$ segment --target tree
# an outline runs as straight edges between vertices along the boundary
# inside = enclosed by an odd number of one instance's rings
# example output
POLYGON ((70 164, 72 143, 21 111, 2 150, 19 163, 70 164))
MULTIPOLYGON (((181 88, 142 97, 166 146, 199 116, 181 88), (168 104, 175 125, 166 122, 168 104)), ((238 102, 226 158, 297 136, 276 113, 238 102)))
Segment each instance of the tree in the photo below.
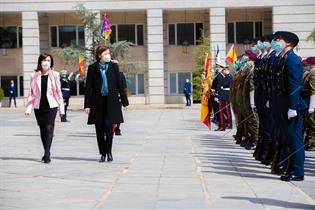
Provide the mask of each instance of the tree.
POLYGON ((199 41, 199 44, 195 51, 195 59, 196 67, 193 73, 193 81, 192 79, 193 87, 193 98, 194 100, 199 102, 201 100, 202 90, 202 83, 203 79, 202 78, 202 74, 204 70, 204 65, 206 54, 207 52, 210 56, 211 52, 210 49, 210 41, 209 37, 205 37, 203 33, 199 41))
POLYGON ((308 35, 307 41, 313 41, 311 42, 315 43, 315 27, 309 36, 308 35))
MULTIPOLYGON (((90 48, 85 48, 85 46, 72 45, 68 47, 62 48, 57 48, 52 50, 52 54, 59 56, 62 60, 67 68, 74 68, 78 63, 80 55, 85 58, 88 64, 94 62, 95 60, 94 56, 92 56, 95 51, 96 47, 104 43, 104 39, 101 35, 101 28, 103 23, 99 21, 98 13, 87 10, 83 4, 78 4, 74 7, 76 10, 76 14, 81 17, 84 28, 86 28, 88 33, 85 34, 85 41, 91 44, 90 48)), ((110 45, 110 49, 112 58, 118 60, 121 69, 126 75, 127 80, 136 74, 142 63, 135 61, 131 61, 126 58, 130 48, 134 45, 132 43, 125 41, 120 41, 110 45)), ((78 70, 74 73, 78 74, 78 70)))

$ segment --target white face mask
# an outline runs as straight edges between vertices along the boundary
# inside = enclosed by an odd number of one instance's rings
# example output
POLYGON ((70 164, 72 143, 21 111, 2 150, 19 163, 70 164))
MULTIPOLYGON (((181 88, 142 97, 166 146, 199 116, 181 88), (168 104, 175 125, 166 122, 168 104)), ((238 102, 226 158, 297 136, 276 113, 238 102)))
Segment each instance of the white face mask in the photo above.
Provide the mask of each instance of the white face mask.
POLYGON ((47 70, 49 69, 51 65, 49 61, 42 61, 41 63, 42 69, 47 70))
POLYGON ((107 55, 102 56, 102 61, 107 63, 108 62, 112 61, 111 60, 111 58, 110 54, 105 54, 107 55))

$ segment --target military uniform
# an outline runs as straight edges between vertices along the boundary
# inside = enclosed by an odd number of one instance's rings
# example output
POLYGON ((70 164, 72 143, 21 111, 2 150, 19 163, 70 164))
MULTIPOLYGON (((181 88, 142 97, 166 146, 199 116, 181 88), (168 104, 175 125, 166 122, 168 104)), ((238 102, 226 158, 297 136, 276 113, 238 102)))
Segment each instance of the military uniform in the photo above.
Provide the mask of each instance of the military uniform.
POLYGON ((227 128, 231 129, 232 127, 232 117, 230 107, 230 84, 233 78, 231 74, 223 75, 222 73, 222 76, 218 82, 217 87, 218 91, 219 107, 220 120, 220 124, 219 129, 220 127, 223 131, 224 130, 227 128))
POLYGON ((304 92, 304 96, 308 98, 309 104, 309 111, 304 113, 304 122, 305 140, 304 138, 305 149, 309 151, 314 151, 315 149, 315 115, 314 111, 315 101, 315 57, 311 57, 306 60, 308 61, 309 59, 309 64, 312 65, 313 63, 313 67, 309 70, 311 71, 305 71, 303 77, 304 83, 304 87, 305 91, 304 92))
POLYGON ((256 115, 251 106, 250 101, 250 92, 255 90, 255 88, 253 82, 253 70, 250 69, 246 67, 245 66, 246 70, 245 78, 243 86, 243 99, 242 97, 243 102, 243 106, 244 116, 246 120, 245 125, 250 136, 247 140, 245 148, 249 150, 254 148, 257 143, 258 139, 258 121, 256 115))
POLYGON ((70 88, 69 81, 67 77, 67 72, 65 71, 66 72, 61 72, 61 90, 64 103, 65 110, 65 114, 62 116, 61 121, 62 122, 68 122, 67 115, 67 109, 69 105, 70 93, 70 88))

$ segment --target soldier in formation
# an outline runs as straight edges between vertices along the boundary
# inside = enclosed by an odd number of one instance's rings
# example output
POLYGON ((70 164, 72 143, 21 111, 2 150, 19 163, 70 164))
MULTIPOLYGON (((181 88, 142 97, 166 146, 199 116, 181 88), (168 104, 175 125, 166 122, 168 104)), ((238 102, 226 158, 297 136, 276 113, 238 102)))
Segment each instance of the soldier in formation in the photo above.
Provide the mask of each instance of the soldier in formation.
POLYGON ((299 181, 304 180, 304 168, 305 150, 315 151, 315 121, 314 117, 315 101, 315 57, 306 58, 303 62, 303 67, 301 59, 294 50, 300 40, 297 35, 293 33, 285 31, 279 31, 272 35, 268 35, 253 41, 250 50, 246 50, 243 56, 240 57, 233 67, 235 74, 230 87, 231 93, 230 97, 231 101, 231 106, 235 114, 237 131, 234 137, 237 143, 249 150, 254 150, 254 157, 263 164, 271 166, 271 173, 281 175, 280 179, 284 181, 299 181))

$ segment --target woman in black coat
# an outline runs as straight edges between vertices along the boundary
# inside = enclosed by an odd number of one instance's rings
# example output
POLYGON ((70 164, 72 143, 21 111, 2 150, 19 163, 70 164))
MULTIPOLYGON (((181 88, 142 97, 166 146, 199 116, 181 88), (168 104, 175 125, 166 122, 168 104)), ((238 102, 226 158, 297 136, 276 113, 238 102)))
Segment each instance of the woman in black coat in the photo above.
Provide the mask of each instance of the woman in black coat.
POLYGON ((129 105, 127 97, 122 85, 120 77, 118 64, 111 62, 110 52, 108 47, 99 46, 96 50, 95 55, 97 61, 89 66, 86 81, 85 98, 84 109, 85 107, 85 112, 89 114, 88 120, 88 124, 95 124, 97 139, 100 155, 101 155, 100 162, 104 162, 107 154, 107 161, 113 161, 112 151, 113 127, 114 124, 123 123, 123 117, 121 108, 121 104, 125 107, 129 105))

